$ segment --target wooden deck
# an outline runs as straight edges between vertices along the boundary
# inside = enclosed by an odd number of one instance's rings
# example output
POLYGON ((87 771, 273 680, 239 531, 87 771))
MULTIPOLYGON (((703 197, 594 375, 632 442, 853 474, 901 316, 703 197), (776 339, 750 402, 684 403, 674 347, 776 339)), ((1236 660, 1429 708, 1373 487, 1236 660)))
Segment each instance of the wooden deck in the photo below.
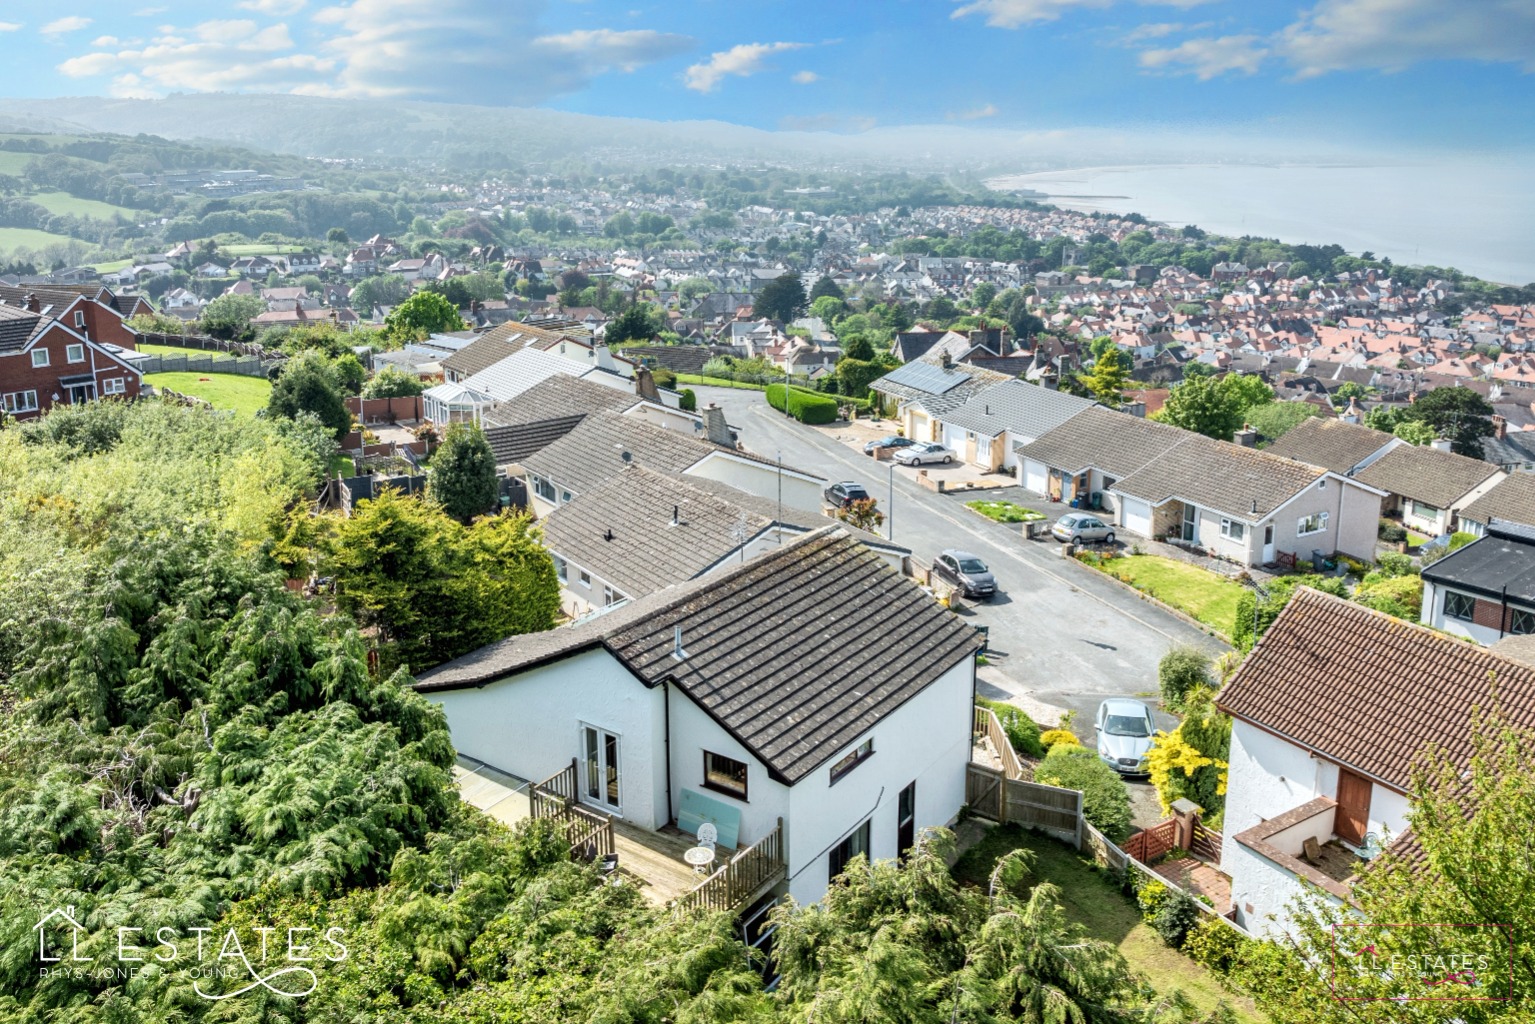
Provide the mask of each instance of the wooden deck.
MULTIPOLYGON (((691 891, 708 876, 698 873, 682 859, 684 852, 698 843, 694 837, 671 826, 655 831, 640 828, 618 819, 613 819, 614 834, 620 872, 642 884, 642 894, 652 903, 663 905, 691 891)), ((735 853, 735 849, 719 848, 716 867, 735 853)))

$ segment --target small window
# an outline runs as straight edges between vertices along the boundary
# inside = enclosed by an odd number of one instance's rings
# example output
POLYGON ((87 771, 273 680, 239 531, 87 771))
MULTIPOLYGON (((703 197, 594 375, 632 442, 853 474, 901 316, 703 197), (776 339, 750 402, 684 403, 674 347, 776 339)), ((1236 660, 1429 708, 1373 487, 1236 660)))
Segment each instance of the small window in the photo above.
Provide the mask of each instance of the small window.
POLYGON ((105 395, 117 395, 125 393, 125 382, 123 378, 108 378, 103 381, 102 393, 105 395))
POLYGON ((1447 592, 1445 596, 1444 609, 1445 617, 1469 622, 1473 619, 1475 604, 1475 600, 1469 595, 1453 592, 1447 592))
POLYGON ((1535 611, 1517 608, 1512 608, 1508 632, 1512 634, 1521 635, 1535 634, 1535 611))
POLYGON ((582 586, 590 589, 591 585, 591 578, 588 572, 582 570, 579 574, 579 580, 582 586))
POLYGON ((743 799, 747 797, 748 766, 744 762, 705 750, 704 755, 704 787, 720 791, 743 799))
POLYGON ((1316 513, 1298 520, 1297 529, 1297 536, 1303 536, 1322 532, 1327 529, 1329 515, 1326 511, 1316 513))
POLYGON ((603 589, 604 597, 604 607, 611 606, 616 603, 619 599, 615 591, 611 586, 605 585, 603 589))
POLYGON ((1436 518, 1440 515, 1441 511, 1438 507, 1432 506, 1420 501, 1414 500, 1410 502, 1412 514, 1418 517, 1429 519, 1436 518))
POLYGON ((866 820, 832 850, 829 859, 829 881, 834 881, 841 875, 847 864, 859 855, 868 856, 870 843, 870 823, 866 820))
POLYGON ((562 582, 568 582, 568 566, 565 559, 557 555, 552 557, 558 579, 562 582))
POLYGON ((534 477, 534 490, 537 495, 547 501, 551 502, 555 502, 555 491, 552 484, 548 481, 540 477, 534 477))
POLYGON ((86 316, 84 311, 76 311, 74 314, 74 325, 77 327, 82 327, 86 326, 86 316))
POLYGON ((67 361, 71 363, 85 362, 85 348, 83 344, 71 344, 66 347, 67 361))
POLYGON ((872 737, 867 739, 851 752, 832 765, 830 776, 830 780, 833 784, 873 755, 872 737))
POLYGON ((1245 524, 1227 519, 1221 519, 1221 535, 1235 541, 1242 541, 1245 537, 1245 524))
POLYGON ((1327 480, 1325 475, 1318 479, 1317 486, 1317 490, 1326 490, 1327 480))
POLYGON ((572 493, 567 490, 562 490, 560 499, 561 503, 569 503, 573 498, 572 493))
POLYGON ((46 367, 50 365, 50 355, 48 350, 44 348, 39 348, 32 351, 31 355, 32 367, 37 368, 46 367))

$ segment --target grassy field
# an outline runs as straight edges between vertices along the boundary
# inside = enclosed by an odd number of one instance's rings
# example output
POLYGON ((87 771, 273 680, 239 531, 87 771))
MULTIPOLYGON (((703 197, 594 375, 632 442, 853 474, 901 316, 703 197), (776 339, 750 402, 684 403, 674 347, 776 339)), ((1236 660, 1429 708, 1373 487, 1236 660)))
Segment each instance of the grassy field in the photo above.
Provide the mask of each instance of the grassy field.
MULTIPOLYGON (((71 237, 28 228, 0 227, 0 253, 22 247, 38 249, 51 245, 73 241, 71 237)), ((0 173, 4 173, 2 168, 0 173)))
POLYGON ((134 259, 124 259, 93 264, 89 265, 99 273, 109 273, 121 270, 133 265, 134 259))
POLYGON ((990 829, 984 839, 965 853, 954 867, 954 875, 962 882, 985 886, 998 857, 1019 847, 1032 851, 1036 858, 1032 872, 1035 882, 1049 881, 1060 888, 1060 901, 1069 919, 1083 926, 1090 937, 1114 944, 1133 968, 1147 977, 1160 994, 1179 988, 1202 1012, 1209 1012, 1224 998, 1241 1024, 1265 1024, 1269 1020, 1247 998, 1223 991, 1215 974, 1167 945, 1141 918, 1138 909, 1089 858, 1058 842, 1015 826, 1000 826, 990 829))
POLYGON ((57 214, 85 217, 111 221, 116 216, 134 220, 149 216, 146 212, 138 211, 108 203, 74 196, 64 192, 37 193, 25 198, 42 206, 51 212, 57 214))
POLYGON ((191 356, 209 356, 216 360, 232 360, 236 358, 233 354, 199 349, 165 345, 143 343, 136 346, 137 350, 152 354, 178 356, 182 355, 191 356))
POLYGON ((740 382, 725 379, 680 373, 676 375, 677 385, 707 386, 747 390, 765 391, 767 386, 740 382))
POLYGON ((1109 561, 1104 567, 1106 571, 1154 597, 1180 610, 1226 636, 1231 634, 1238 601, 1245 589, 1242 585, 1212 572, 1167 558, 1149 555, 1132 555, 1109 561))
POLYGON ((0 150, 0 174, 20 177, 26 167, 33 159, 38 158, 39 154, 23 152, 6 151, 0 150))
POLYGON ((978 500, 965 503, 966 507, 994 521, 1004 523, 1017 523, 1040 520, 1047 518, 1043 513, 1006 501, 993 501, 978 500))
POLYGON ((300 252, 305 251, 303 246, 263 243, 239 243, 219 246, 220 251, 232 257, 265 256, 300 252))
POLYGON ((256 411, 266 406, 271 392, 271 383, 265 379, 232 374, 174 372, 144 375, 144 382, 159 388, 164 387, 180 393, 204 399, 218 409, 232 409, 240 416, 254 416, 256 411))

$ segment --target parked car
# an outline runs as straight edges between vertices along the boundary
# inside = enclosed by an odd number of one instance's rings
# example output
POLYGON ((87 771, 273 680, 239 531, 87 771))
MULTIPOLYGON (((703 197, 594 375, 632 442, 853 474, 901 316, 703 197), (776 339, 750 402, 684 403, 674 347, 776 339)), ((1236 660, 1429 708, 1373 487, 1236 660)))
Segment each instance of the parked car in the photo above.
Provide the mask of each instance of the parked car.
POLYGON ((872 497, 863 486, 857 483, 844 481, 832 484, 822 494, 827 503, 837 508, 846 508, 858 501, 868 500, 872 497))
POLYGON ((933 569, 934 575, 956 587, 967 597, 989 599, 995 595, 997 588, 995 578, 984 562, 976 555, 957 549, 944 549, 934 561, 933 569))
POLYGON ((897 435, 890 435, 867 443, 863 449, 866 454, 872 454, 881 450, 900 449, 909 447, 917 443, 913 439, 897 435))
POLYGON ((893 457, 895 461, 905 465, 913 466, 933 463, 948 464, 954 461, 955 452, 940 443, 917 443, 897 451, 893 457))
POLYGON ((1157 730, 1151 710, 1141 701, 1123 698, 1111 698, 1100 703, 1096 719, 1098 754, 1103 761, 1117 772, 1127 775, 1148 773, 1147 755, 1152 745, 1152 739, 1157 730))
POLYGON ((1070 513, 1061 517, 1054 525, 1051 532, 1059 542, 1071 544, 1080 544, 1086 542, 1100 542, 1112 544, 1115 538, 1114 528, 1092 514, 1084 513, 1070 513))

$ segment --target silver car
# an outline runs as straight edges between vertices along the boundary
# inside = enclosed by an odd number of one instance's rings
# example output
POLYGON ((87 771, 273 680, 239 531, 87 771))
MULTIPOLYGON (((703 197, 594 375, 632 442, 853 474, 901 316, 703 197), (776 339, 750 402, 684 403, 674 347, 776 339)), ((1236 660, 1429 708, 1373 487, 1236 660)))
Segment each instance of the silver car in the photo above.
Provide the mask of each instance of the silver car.
POLYGON ((1140 701, 1122 698, 1112 698, 1101 702, 1096 719, 1098 754, 1103 761, 1117 772, 1127 775, 1145 774, 1148 770, 1147 757, 1157 730, 1150 708, 1140 701))
POLYGON ((893 457, 894 461, 910 466, 922 465, 931 463, 948 464, 954 462, 955 452, 942 444, 934 443, 919 443, 897 450, 893 457))
POLYGON ((1087 542, 1102 542, 1111 545, 1115 539, 1114 528, 1092 514, 1078 512, 1062 516, 1054 525, 1051 532, 1058 541, 1069 544, 1079 544, 1087 542))

